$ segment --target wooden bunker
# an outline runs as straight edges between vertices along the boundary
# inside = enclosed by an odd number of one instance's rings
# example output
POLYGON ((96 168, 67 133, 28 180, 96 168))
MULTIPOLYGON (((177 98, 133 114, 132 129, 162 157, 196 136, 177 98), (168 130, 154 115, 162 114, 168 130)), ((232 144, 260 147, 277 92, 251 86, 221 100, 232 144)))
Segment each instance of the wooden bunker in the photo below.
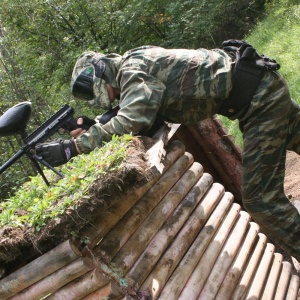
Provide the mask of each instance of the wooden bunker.
POLYGON ((76 239, 69 239, 0 280, 0 299, 98 299, 152 299, 173 300, 177 299, 192 300, 273 299, 297 299, 299 287, 299 277, 292 274, 292 265, 283 259, 282 254, 276 252, 275 247, 260 230, 258 226, 242 208, 240 201, 240 152, 217 120, 210 119, 205 123, 189 127, 174 126, 168 136, 169 140, 161 172, 155 172, 146 184, 132 191, 129 201, 125 195, 120 198, 112 200, 110 208, 99 215, 95 222, 80 232, 80 241, 76 239), (225 161, 221 161, 215 157, 226 157, 225 161), (219 150, 214 150, 217 142, 219 150))

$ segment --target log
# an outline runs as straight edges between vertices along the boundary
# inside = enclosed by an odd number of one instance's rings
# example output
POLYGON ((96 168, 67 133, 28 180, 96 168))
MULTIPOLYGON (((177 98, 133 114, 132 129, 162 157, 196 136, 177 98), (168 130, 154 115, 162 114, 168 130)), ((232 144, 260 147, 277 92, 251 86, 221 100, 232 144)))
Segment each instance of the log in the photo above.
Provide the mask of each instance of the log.
POLYGON ((299 289, 300 281, 299 277, 296 275, 292 275, 290 281, 287 294, 286 296, 286 300, 296 300, 297 298, 299 289))
POLYGON ((279 277, 281 271, 283 258, 282 254, 278 253, 274 253, 274 256, 272 265, 264 291, 262 296, 262 300, 267 300, 274 299, 274 297, 276 290, 279 277))
POLYGON ((177 299, 177 298, 182 290, 184 282, 189 278, 203 254, 204 253, 223 220, 229 209, 233 201, 233 197, 231 193, 226 192, 205 225, 201 230, 197 236, 195 240, 187 252, 174 271, 166 284, 162 290, 160 295, 156 298, 161 300, 168 299, 177 299))
POLYGON ((149 146, 147 152, 148 159, 150 168, 154 169, 155 167, 160 173, 165 167, 165 161, 164 163, 165 153, 168 151, 164 148, 168 148, 168 144, 173 140, 173 144, 174 142, 178 143, 180 141, 173 139, 174 136, 177 130, 180 126, 180 124, 177 124, 164 122, 163 126, 153 134, 151 138, 145 136, 141 136, 140 139, 146 141, 150 139, 152 142, 152 146, 149 146))
POLYGON ((152 211, 155 207, 163 198, 172 187, 175 184, 190 165, 192 161, 190 156, 182 155, 164 174, 132 208, 124 216, 109 233, 108 233, 94 250, 95 254, 100 256, 105 262, 109 263, 113 257, 114 257, 136 230, 152 211))
MULTIPOLYGON (((123 194, 122 196, 112 200, 114 205, 110 208, 109 212, 105 212, 98 217, 90 226, 87 226, 81 230, 79 234, 84 240, 88 242, 88 247, 91 249, 95 247, 110 230, 125 214, 152 186, 162 175, 161 173, 157 172, 153 172, 152 176, 149 176, 149 179, 147 183, 137 189, 130 191, 130 194, 123 194)), ((183 155, 185 149, 183 144, 179 141, 175 141, 167 147, 167 154, 163 162, 165 167, 162 173, 165 173, 173 164, 177 159, 183 155)))
MULTIPOLYGON (((136 189, 130 191, 130 194, 126 193, 122 194, 117 197, 112 198, 108 208, 104 207, 103 211, 98 214, 96 218, 91 225, 87 226, 80 231, 79 234, 86 243, 90 249, 94 248, 110 230, 132 207, 148 190, 155 182, 158 178, 149 178, 147 183, 136 189)), ((85 254, 85 251, 82 252, 85 254)))
POLYGON ((189 299, 197 299, 197 298, 205 283, 216 260, 221 249, 237 219, 241 210, 241 206, 235 203, 234 203, 225 218, 213 239, 204 253, 201 258, 192 274, 186 283, 178 299, 178 300, 189 299))
POLYGON ((123 297, 125 295, 124 294, 120 287, 119 287, 113 282, 109 282, 109 283, 86 296, 86 297, 82 298, 85 300, 106 300, 110 299, 117 300, 123 297))
MULTIPOLYGON (((174 211, 168 218, 138 259, 134 265, 126 275, 126 278, 135 282, 135 287, 139 287, 149 274, 166 249, 189 218, 191 213, 199 203, 206 192, 213 182, 211 175, 205 173, 198 181, 184 198, 174 211)), ((186 235, 190 235, 189 229, 187 229, 186 235)), ((202 170, 202 166, 196 162, 200 169, 202 170)))
POLYGON ((95 267, 91 260, 88 258, 84 258, 80 257, 62 268, 54 272, 31 286, 25 290, 22 291, 9 299, 12 300, 35 299, 40 299, 54 292, 63 286, 77 278, 86 273, 95 267))
POLYGON ((247 266, 241 278, 234 291, 231 299, 233 300, 237 300, 244 299, 245 296, 251 283, 253 276, 254 278, 256 268, 260 262, 262 255, 266 246, 267 241, 267 237, 264 234, 260 233, 258 235, 258 241, 251 256, 247 266))
POLYGON ((198 161, 203 165, 205 170, 211 174, 215 179, 215 180, 224 185, 225 189, 233 194, 236 202, 242 205, 241 189, 242 177, 242 165, 241 152, 240 150, 227 133, 225 128, 220 124, 220 120, 208 118, 193 125, 181 125, 176 134, 180 140, 184 142, 186 147, 186 151, 191 152, 194 156, 196 161, 198 161), (202 152, 202 156, 198 154, 202 152))
MULTIPOLYGON (((190 246, 199 232, 207 221, 218 202, 219 203, 220 199, 224 194, 224 187, 218 183, 214 183, 190 217, 187 222, 181 230, 178 235, 158 262, 141 287, 139 292, 151 294, 152 298, 156 299, 171 275, 190 246)), ((206 173, 202 176, 204 177, 206 173)))
POLYGON ((287 291, 291 274, 292 267, 290 263, 286 261, 285 260, 282 264, 282 268, 278 284, 276 292, 274 299, 277 300, 284 300, 287 298, 285 298, 287 291))
POLYGON ((95 268, 72 282, 61 288, 49 296, 43 299, 52 300, 63 300, 80 299, 88 295, 101 287, 105 286, 109 282, 109 278, 104 275, 100 269, 95 268))
POLYGON ((148 158, 148 162, 151 169, 155 168, 161 173, 162 173, 164 168, 163 161, 163 157, 164 159, 166 153, 165 146, 167 144, 168 138, 168 134, 170 130, 170 126, 169 128, 166 123, 154 134, 153 138, 155 142, 150 149, 149 148, 147 152, 148 158))
POLYGON ((228 270, 231 264, 234 259, 237 252, 243 242, 246 232, 249 226, 250 215, 244 211, 241 211, 239 218, 232 231, 226 241, 212 269, 211 270, 206 282, 198 298, 199 299, 214 299, 216 296, 219 289, 222 284, 228 270))
POLYGON ((225 189, 233 194, 236 201, 240 204, 242 204, 241 190, 242 182, 242 158, 240 149, 232 141, 224 131, 224 127, 220 126, 220 120, 216 120, 216 118, 208 118, 194 125, 189 125, 188 128, 197 141, 201 146, 206 155, 206 157, 214 167, 217 173, 221 178, 221 182, 225 187, 225 189))
POLYGON ((259 226, 255 222, 250 222, 250 227, 246 237, 243 244, 238 253, 236 258, 227 274, 223 281, 223 283, 218 292, 216 296, 215 300, 231 300, 232 294, 235 288, 237 283, 240 278, 242 273, 251 253, 259 231, 259 226))
POLYGON ((4 300, 14 295, 52 273, 79 257, 81 254, 79 250, 75 245, 74 241, 70 240, 67 240, 53 249, 29 263, 15 272, 6 277, 0 281, 0 299, 4 300))
POLYGON ((261 298, 261 294, 262 292, 269 273, 269 269, 274 255, 275 246, 273 244, 267 243, 267 245, 264 253, 260 263, 255 273, 255 275, 249 290, 245 299, 249 300, 252 299, 259 299, 261 298))
MULTIPOLYGON (((123 247, 119 253, 115 256, 111 262, 112 268, 122 276, 124 276, 132 266, 147 245, 165 221, 177 206, 182 199, 188 192, 202 174, 202 168, 199 169, 198 164, 193 164, 189 170, 187 170, 179 180, 155 208, 148 217, 134 233, 123 247)), ((187 153, 186 155, 192 163, 192 156, 187 153)))
POLYGON ((163 173, 165 173, 174 162, 185 153, 185 145, 179 141, 173 141, 173 142, 166 146, 166 155, 163 161, 164 167, 162 174, 163 173))

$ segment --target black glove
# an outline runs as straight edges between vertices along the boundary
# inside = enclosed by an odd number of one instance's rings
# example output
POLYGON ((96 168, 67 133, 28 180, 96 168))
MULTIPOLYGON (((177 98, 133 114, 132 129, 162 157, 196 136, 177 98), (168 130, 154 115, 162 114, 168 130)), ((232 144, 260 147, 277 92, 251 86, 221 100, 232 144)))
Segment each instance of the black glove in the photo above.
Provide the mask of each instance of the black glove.
POLYGON ((54 141, 46 143, 38 144, 35 149, 36 151, 37 156, 41 157, 44 160, 49 164, 54 167, 64 164, 70 160, 74 156, 78 155, 75 144, 74 140, 56 140, 58 141, 54 141))
POLYGON ((81 127, 86 130, 87 130, 92 126, 97 123, 96 122, 95 120, 90 118, 86 116, 81 116, 77 118, 82 118, 83 120, 83 124, 79 127, 81 127))
POLYGON ((96 124, 96 121, 86 116, 80 116, 76 121, 74 118, 70 118, 70 120, 63 125, 62 124, 61 130, 62 128, 62 133, 64 133, 64 131, 68 131, 69 132, 74 130, 78 128, 83 128, 81 129, 88 130, 92 125, 96 124), (80 125, 77 124, 77 122, 79 118, 81 118, 83 119, 83 123, 80 125))

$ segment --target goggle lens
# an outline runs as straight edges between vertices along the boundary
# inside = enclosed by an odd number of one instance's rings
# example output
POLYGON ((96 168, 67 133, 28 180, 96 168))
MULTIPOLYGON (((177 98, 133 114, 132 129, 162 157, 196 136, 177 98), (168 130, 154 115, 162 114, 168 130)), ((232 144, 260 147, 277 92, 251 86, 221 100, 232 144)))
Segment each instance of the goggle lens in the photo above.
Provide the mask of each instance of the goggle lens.
POLYGON ((77 98, 89 101, 93 100, 94 96, 93 89, 93 74, 94 70, 93 67, 89 67, 80 73, 80 74, 76 79, 73 85, 72 94, 77 98))

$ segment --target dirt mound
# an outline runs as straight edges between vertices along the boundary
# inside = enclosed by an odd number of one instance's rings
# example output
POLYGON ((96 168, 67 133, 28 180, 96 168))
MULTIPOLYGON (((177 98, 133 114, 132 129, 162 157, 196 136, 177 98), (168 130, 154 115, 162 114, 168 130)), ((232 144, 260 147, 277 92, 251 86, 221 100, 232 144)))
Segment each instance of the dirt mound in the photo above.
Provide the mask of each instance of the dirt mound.
POLYGON ((285 191, 287 195, 290 199, 295 205, 298 209, 299 211, 300 207, 299 205, 300 199, 300 159, 299 155, 293 152, 288 151, 287 156, 286 168, 285 187, 285 191))
MULTIPOLYGON (((293 152, 287 151, 286 170, 285 183, 284 185, 286 194, 290 200, 295 206, 298 210, 300 213, 300 156, 297 154, 293 152)), ((299 276, 300 272, 300 263, 295 259, 282 252, 283 256, 284 256, 285 260, 290 261, 294 265, 295 269, 293 273, 297 272, 299 276)))

